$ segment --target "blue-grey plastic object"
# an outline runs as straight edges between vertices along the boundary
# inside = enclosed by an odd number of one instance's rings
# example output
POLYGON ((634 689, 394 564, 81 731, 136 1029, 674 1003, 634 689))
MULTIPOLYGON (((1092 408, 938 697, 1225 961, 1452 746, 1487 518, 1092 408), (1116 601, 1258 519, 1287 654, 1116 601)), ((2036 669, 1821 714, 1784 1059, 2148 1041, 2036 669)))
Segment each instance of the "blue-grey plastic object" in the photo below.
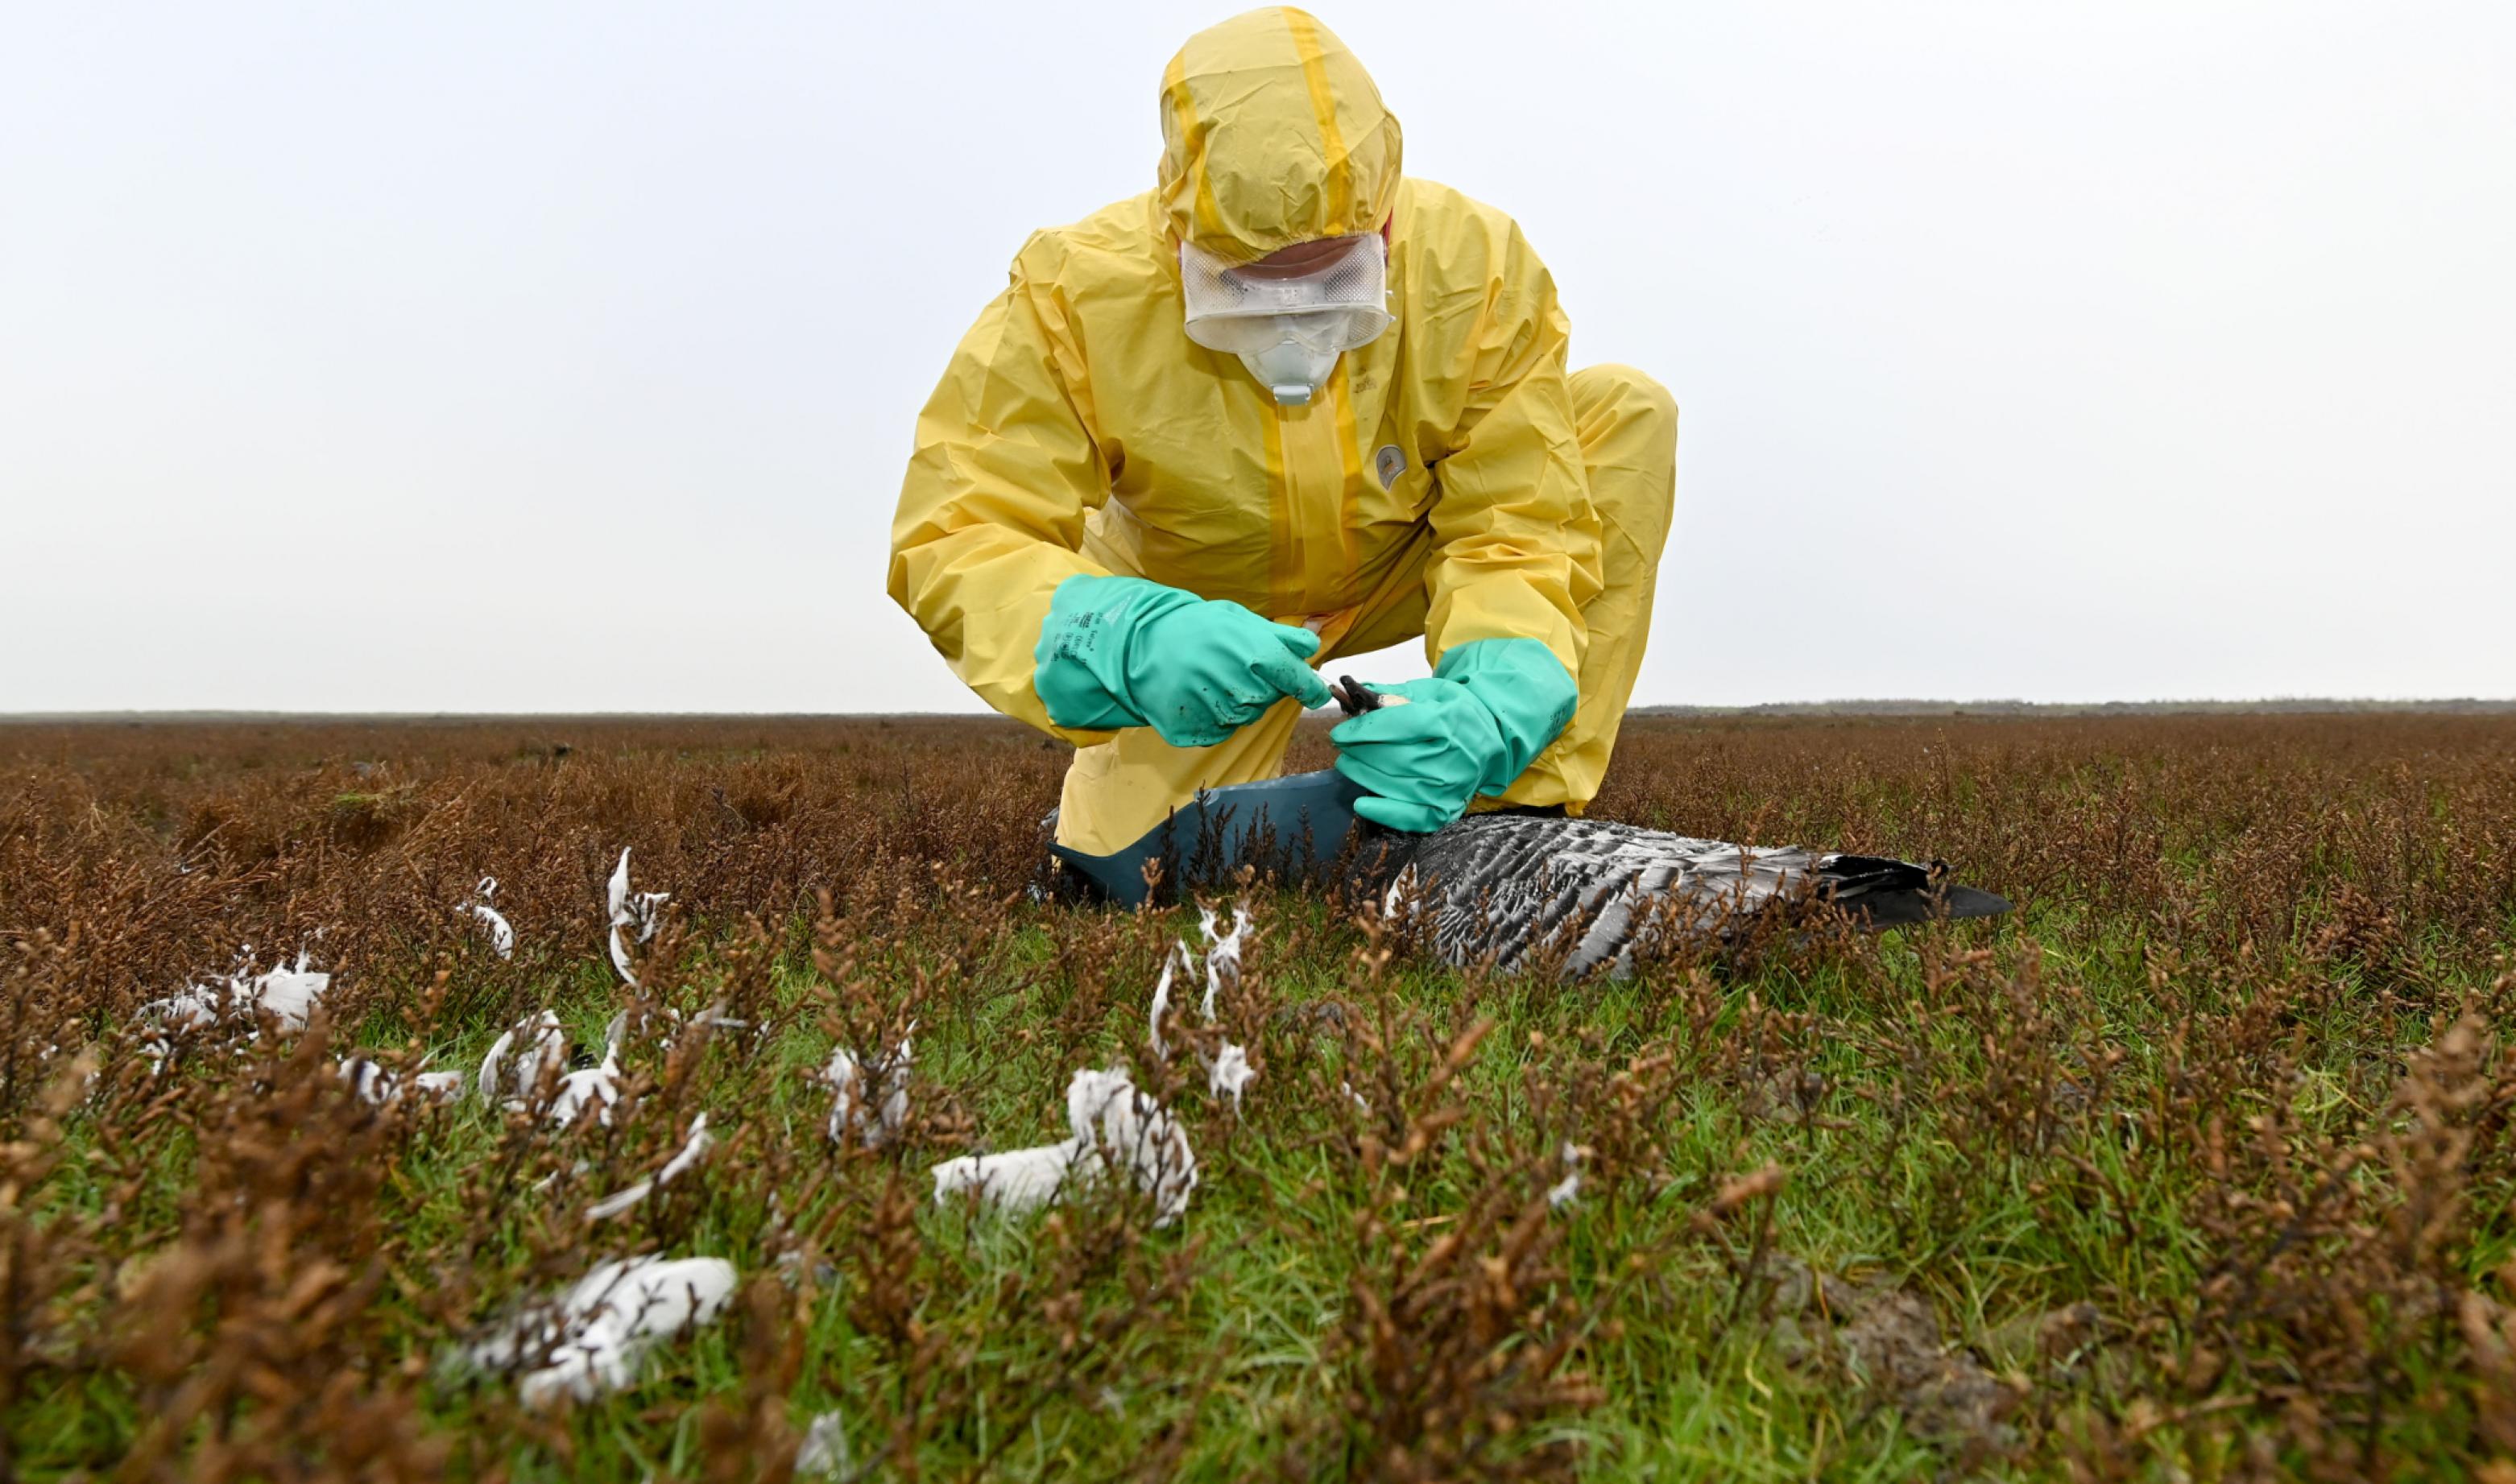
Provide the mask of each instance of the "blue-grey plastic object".
POLYGON ((1051 851, 1117 903, 1135 907, 1146 900, 1145 864, 1158 858, 1165 888, 1224 884, 1244 864, 1289 877, 1316 877, 1338 858, 1358 822, 1352 804, 1363 792, 1344 775, 1332 769, 1201 791, 1135 844, 1109 855, 1093 855, 1054 845, 1051 851))

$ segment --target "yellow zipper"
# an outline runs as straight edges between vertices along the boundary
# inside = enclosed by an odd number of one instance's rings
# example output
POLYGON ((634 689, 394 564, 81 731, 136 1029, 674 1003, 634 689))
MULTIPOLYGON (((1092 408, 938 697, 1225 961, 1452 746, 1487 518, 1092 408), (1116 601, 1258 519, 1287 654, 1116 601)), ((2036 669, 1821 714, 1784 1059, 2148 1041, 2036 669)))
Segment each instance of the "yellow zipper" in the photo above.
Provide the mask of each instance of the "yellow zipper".
POLYGON ((1361 454, 1356 440, 1354 408, 1342 365, 1317 399, 1305 407, 1277 406, 1268 451, 1272 483, 1276 484, 1273 586, 1279 615, 1319 616, 1342 606, 1349 582, 1358 565, 1355 501, 1359 498, 1361 454))

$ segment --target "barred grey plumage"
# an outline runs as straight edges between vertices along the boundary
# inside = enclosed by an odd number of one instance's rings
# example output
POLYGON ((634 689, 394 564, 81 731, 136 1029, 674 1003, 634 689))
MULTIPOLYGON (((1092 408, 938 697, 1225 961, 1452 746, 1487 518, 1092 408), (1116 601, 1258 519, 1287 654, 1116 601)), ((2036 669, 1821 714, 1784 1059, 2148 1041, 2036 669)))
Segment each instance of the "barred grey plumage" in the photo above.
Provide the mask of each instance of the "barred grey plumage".
POLYGON ((2002 898, 1950 882, 1944 866, 1788 847, 1746 846, 1616 823, 1513 811, 1470 815, 1427 836, 1396 834, 1359 821, 1351 806, 1362 791, 1339 772, 1327 770, 1204 791, 1127 850, 1096 856, 1052 844, 1052 853, 1089 889, 1130 906, 1146 900, 1157 876, 1162 895, 1226 886, 1250 866, 1287 880, 1341 881, 1411 905, 1444 958, 1462 967, 1487 961, 1507 971, 1551 962, 1560 950, 1567 976, 1602 969, 1622 975, 1658 940, 1735 939, 1756 916, 1824 898, 1872 929, 1930 919, 1987 917, 2009 909, 2002 898))
POLYGON ((1731 937, 1767 907, 1824 896, 1868 927, 1882 927, 1939 916, 1977 917, 2007 910, 2001 898, 1945 882, 1945 869, 1885 858, 1817 852, 1798 846, 1754 847, 1604 821, 1523 814, 1472 815, 1413 844, 1391 885, 1387 902, 1426 915, 1436 949, 1449 963, 1514 969, 1550 951, 1563 952, 1562 972, 1569 977, 1603 969, 1619 976, 1631 971, 1636 951, 1660 938, 1731 937))

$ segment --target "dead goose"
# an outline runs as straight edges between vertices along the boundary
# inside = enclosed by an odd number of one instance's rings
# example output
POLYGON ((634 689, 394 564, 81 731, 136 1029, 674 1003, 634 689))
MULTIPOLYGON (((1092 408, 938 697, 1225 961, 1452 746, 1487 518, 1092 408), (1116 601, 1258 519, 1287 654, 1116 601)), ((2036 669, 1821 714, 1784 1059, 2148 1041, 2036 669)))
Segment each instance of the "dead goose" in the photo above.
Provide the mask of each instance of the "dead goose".
POLYGON ((1565 952, 1562 973, 1572 977, 1603 969, 1620 976, 1631 971, 1636 951, 1655 936, 1728 935, 1765 910, 1823 896, 1862 926, 1880 928, 1932 919, 1991 916, 2009 908, 2001 897, 1948 882, 1944 866, 1788 847, 1757 848, 1607 821, 1495 812, 1467 818, 1416 843, 1393 876, 1386 899, 1392 910, 1409 911, 1427 928, 1442 958, 1460 966, 1488 960, 1508 970, 1556 948, 1565 952))
MULTIPOLYGON (((1866 928, 1881 928, 1928 920, 1986 917, 2009 910, 2004 898, 1951 882, 1946 866, 1788 846, 1756 847, 1551 812, 1502 811, 1470 815, 1428 836, 1402 835, 1358 820, 1351 806, 1361 791, 1339 772, 1322 771, 1205 791, 1129 848, 1101 857, 1052 845, 1054 857, 1091 892, 1130 906, 1146 901, 1145 867, 1158 860, 1165 891, 1225 884, 1248 864, 1297 879, 1361 881, 1383 888, 1386 903, 1413 913, 1447 962, 1515 969, 1560 949, 1565 975, 1630 972, 1637 948, 1656 933, 1731 935, 1755 915, 1824 897, 1866 928)), ((1344 694, 1368 697, 1365 688, 1346 680, 1344 694)))

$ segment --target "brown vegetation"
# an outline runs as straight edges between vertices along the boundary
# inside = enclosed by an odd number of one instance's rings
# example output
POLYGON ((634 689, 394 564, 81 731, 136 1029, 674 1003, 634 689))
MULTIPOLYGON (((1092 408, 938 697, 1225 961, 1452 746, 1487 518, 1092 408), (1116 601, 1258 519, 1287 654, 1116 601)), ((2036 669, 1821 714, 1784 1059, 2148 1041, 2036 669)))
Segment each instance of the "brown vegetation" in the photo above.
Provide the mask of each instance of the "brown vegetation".
POLYGON ((2504 1030, 2516 1006, 2516 720, 2478 717, 1633 721, 1599 814, 1706 836, 1946 859, 2021 909, 1993 926, 1782 944, 1748 965, 1684 954, 1622 984, 1552 985, 1437 969, 1354 903, 1255 893, 1260 930, 1245 980, 1167 1062, 1145 1051, 1146 998, 1189 914, 1111 915, 1029 899, 1064 752, 1003 723, 941 720, 0 724, 0 1479, 82 1467, 124 1478, 783 1477, 815 1412, 839 1413, 853 1473, 1450 1477, 1639 1470, 1791 1475, 1993 1468, 2049 1477, 2516 1477, 2516 1063, 2504 1030), (614 1400, 543 1412, 446 1358, 500 1315, 628 1252, 726 1257, 744 1280, 728 1312, 614 1400), (1015 1221, 935 1205, 925 1171, 944 1157, 1051 1137, 1067 1072, 1120 1062, 1182 1117, 1203 1171, 1188 1220, 1167 1228, 1121 1183, 1015 1221), (475 1068, 491 1035, 550 1006, 585 1045, 624 1007, 632 1023, 614 1120, 559 1134, 528 1111, 356 1098, 334 1065, 354 1046, 389 1069, 475 1068), (180 1037, 162 1073, 141 1052, 146 1006, 231 968, 305 951, 335 980, 309 1027, 180 1037), (868 1053, 907 1036, 917 1045, 908 1121, 882 1148, 831 1145, 818 1069, 835 1043, 868 1053), (605 959, 605 883, 621 849, 671 907, 624 990, 605 959), (695 1171, 608 1220, 587 1208, 673 1158, 701 1111, 721 1139, 695 1171), (1196 1069, 1229 1033, 1260 1075, 1237 1115, 1196 1069), (503 961, 461 909, 486 875, 518 939, 503 961), (690 1023, 706 1007, 770 1033, 690 1023))

